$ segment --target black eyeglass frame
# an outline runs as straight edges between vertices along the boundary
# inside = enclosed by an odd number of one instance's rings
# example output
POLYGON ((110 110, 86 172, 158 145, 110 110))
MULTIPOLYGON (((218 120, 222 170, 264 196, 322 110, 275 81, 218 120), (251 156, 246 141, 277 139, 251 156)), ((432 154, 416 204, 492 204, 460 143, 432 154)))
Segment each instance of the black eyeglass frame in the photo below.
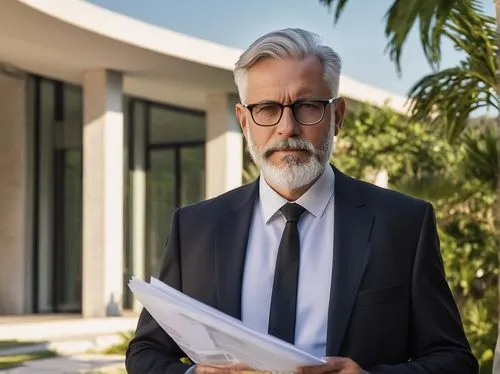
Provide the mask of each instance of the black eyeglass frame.
POLYGON ((331 104, 337 101, 341 97, 334 97, 329 99, 308 99, 298 100, 289 104, 284 104, 277 102, 271 101, 252 104, 248 104, 242 103, 245 108, 249 110, 252 117, 254 123, 262 127, 270 127, 274 126, 279 123, 283 115, 284 108, 289 107, 292 111, 293 116, 296 122, 304 126, 312 126, 317 124, 323 120, 326 112, 327 105, 331 104), (323 105, 323 112, 321 117, 318 121, 311 123, 304 123, 298 120, 295 114, 295 106, 304 103, 318 103, 323 105), (253 112, 253 108, 259 105, 263 105, 264 104, 275 104, 280 105, 281 111, 280 115, 275 123, 267 125, 263 125, 259 123, 255 120, 253 112))

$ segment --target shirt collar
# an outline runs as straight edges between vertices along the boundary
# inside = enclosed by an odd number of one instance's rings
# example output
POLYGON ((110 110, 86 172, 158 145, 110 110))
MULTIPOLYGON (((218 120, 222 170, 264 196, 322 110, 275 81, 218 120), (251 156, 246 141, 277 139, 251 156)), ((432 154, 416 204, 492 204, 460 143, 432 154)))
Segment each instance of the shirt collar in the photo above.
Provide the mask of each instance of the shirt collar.
MULTIPOLYGON (((310 213, 316 217, 322 216, 334 192, 334 184, 335 176, 332 168, 327 166, 322 174, 310 188, 295 202, 301 205, 310 213)), ((270 187, 261 172, 259 183, 259 196, 265 223, 267 224, 272 217, 276 214, 283 205, 289 202, 270 187)))

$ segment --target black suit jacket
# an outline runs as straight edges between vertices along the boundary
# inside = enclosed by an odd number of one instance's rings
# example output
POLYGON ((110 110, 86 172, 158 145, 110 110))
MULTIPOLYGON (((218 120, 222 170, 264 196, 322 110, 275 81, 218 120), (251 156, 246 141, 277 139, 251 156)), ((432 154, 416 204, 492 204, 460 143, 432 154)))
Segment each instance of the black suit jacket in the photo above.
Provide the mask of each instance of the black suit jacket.
MULTIPOLYGON (((335 168, 335 214, 333 266, 327 336, 327 355, 350 357, 371 374, 403 374, 418 373, 441 374, 474 374, 478 372, 478 366, 465 336, 460 316, 445 278, 433 208, 428 203, 348 177, 335 168)), ((258 182, 253 182, 212 199, 179 209, 174 213, 168 238, 160 279, 190 296, 237 318, 241 318, 241 290, 246 248, 253 208, 258 195, 258 182)), ((126 358, 126 367, 130 374, 160 374, 184 372, 189 366, 178 361, 186 355, 144 309, 140 316, 135 338, 130 342, 126 358)))

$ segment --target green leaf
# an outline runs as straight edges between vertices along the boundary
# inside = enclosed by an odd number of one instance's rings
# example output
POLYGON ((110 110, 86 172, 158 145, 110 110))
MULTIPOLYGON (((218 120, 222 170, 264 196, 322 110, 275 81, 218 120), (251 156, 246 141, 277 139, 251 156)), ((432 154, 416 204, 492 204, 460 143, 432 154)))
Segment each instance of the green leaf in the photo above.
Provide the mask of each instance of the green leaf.
MULTIPOLYGON (((337 3, 337 7, 336 5, 335 12, 334 21, 337 22, 340 18, 348 2, 348 0, 338 0, 337 3)), ((331 9, 331 7, 335 1, 336 0, 320 0, 320 4, 323 4, 327 6, 331 9)))
POLYGON ((476 178, 487 184, 492 191, 495 189, 500 168, 498 163, 500 150, 498 148, 497 135, 494 126, 488 126, 484 128, 471 130, 463 134, 462 139, 462 147, 465 154, 463 165, 464 173, 471 178, 476 178))

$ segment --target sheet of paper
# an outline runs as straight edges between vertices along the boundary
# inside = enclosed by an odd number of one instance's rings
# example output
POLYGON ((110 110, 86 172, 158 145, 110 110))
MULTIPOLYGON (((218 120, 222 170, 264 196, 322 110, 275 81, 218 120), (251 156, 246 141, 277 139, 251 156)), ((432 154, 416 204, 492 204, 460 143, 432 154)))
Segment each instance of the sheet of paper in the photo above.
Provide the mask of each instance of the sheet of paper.
POLYGON ((154 278, 148 283, 133 277, 128 285, 134 294, 160 325, 195 363, 222 365, 238 362, 242 362, 257 370, 290 371, 302 365, 321 365, 324 361, 298 349, 294 346, 277 338, 251 330, 240 321, 196 300, 195 300, 154 278))

